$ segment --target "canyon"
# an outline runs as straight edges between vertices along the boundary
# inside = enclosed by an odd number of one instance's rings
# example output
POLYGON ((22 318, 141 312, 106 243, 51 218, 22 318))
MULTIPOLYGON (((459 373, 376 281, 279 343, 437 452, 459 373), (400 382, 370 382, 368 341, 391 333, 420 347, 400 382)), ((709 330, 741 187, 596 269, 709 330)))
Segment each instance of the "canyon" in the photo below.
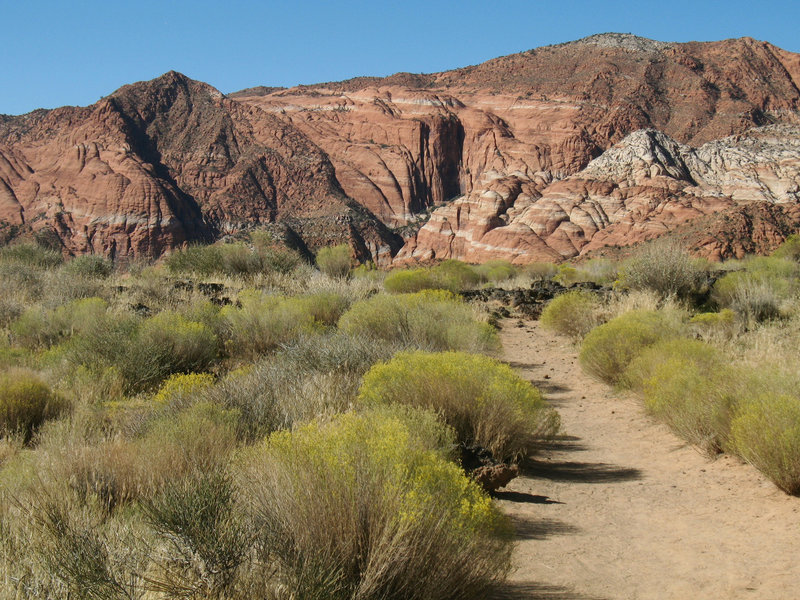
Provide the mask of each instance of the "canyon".
POLYGON ((330 243, 348 242, 356 258, 384 266, 450 258, 478 262, 501 258, 520 264, 597 255, 664 235, 675 236, 694 254, 715 259, 769 251, 800 227, 800 55, 748 38, 712 42, 664 43, 625 34, 601 34, 573 42, 536 49, 447 72, 370 77, 284 89, 257 87, 227 95, 173 71, 153 80, 125 86, 89 107, 69 107, 0 118, 0 234, 6 238, 46 231, 70 254, 101 253, 115 258, 156 257, 185 243, 208 242, 261 226, 312 251, 330 243))

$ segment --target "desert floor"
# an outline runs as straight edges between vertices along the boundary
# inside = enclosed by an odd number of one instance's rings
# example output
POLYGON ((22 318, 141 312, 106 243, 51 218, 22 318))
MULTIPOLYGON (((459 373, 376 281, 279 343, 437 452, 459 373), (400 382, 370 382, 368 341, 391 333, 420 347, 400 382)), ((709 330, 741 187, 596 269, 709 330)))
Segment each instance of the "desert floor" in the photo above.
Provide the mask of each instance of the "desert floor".
POLYGON ((514 557, 515 570, 497 599, 723 599, 750 598, 759 600, 796 598, 800 593, 800 498, 787 496, 750 466, 728 455, 710 459, 647 416, 641 403, 634 397, 619 394, 581 372, 576 349, 570 342, 541 328, 537 322, 504 321, 502 332, 505 359, 543 392, 561 414, 563 435, 528 464, 523 474, 498 493, 502 507, 514 521, 518 539, 514 557))

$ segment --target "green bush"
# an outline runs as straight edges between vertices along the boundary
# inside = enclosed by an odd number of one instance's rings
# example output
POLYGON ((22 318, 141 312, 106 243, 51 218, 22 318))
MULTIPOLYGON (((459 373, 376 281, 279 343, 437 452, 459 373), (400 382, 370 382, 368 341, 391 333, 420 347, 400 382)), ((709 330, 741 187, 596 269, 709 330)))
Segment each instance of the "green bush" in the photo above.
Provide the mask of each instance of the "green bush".
POLYGON ((104 318, 108 308, 108 304, 100 298, 87 298, 73 301, 54 310, 49 311, 37 306, 29 308, 10 326, 16 342, 27 348, 46 348, 87 330, 104 318))
POLYGON ((34 432, 45 420, 57 417, 65 408, 65 402, 56 394, 33 372, 22 369, 11 369, 0 374, 0 433, 6 436, 11 435, 21 435, 25 440, 29 440, 34 432))
POLYGON ((321 271, 331 277, 340 278, 344 278, 348 276, 350 272, 352 260, 350 247, 346 244, 322 248, 318 252, 316 258, 317 264, 321 271))
POLYGON ((598 324, 600 303, 595 294, 582 291, 571 291, 556 297, 548 303, 541 315, 540 320, 543 326, 575 340, 581 339, 598 324))
POLYGON ((291 299, 300 305, 318 323, 325 326, 334 326, 350 306, 350 300, 343 295, 332 292, 320 292, 306 295, 291 299))
MULTIPOLYGON (((300 299, 266 295, 253 292, 240 295, 241 308, 227 307, 222 312, 230 327, 229 353, 237 356, 254 357, 274 350, 280 345, 288 342, 303 334, 315 331, 319 325, 311 311, 313 300, 307 301, 300 299)), ((322 310, 322 304, 316 305, 322 310)))
POLYGON ((65 271, 75 276, 93 278, 105 278, 111 275, 113 268, 113 263, 109 259, 99 255, 90 254, 76 257, 69 261, 64 267, 65 271))
POLYGON ((436 411, 456 432, 459 442, 467 446, 476 444, 489 450, 497 460, 512 461, 526 456, 543 440, 557 433, 559 422, 557 413, 548 407, 537 389, 523 380, 508 366, 484 356, 453 352, 431 353, 418 351, 400 353, 388 362, 374 366, 365 374, 358 399, 366 405, 393 403, 436 411))
POLYGON ((165 257, 164 262, 168 270, 177 274, 188 274, 209 275, 222 272, 223 268, 223 260, 220 245, 189 245, 174 251, 165 257))
POLYGON ((135 389, 145 389, 157 384, 171 374, 207 371, 216 359, 219 351, 217 337, 204 325, 189 321, 177 313, 162 312, 142 323, 133 342, 130 355, 120 367, 123 374, 135 389))
POLYGON ((700 341, 681 338, 660 341, 645 350, 630 363, 622 380, 624 385, 643 392, 646 406, 651 413, 666 423, 681 437, 711 453, 728 448, 730 422, 739 393, 736 384, 737 377, 726 358, 712 346, 700 341))
POLYGON ((413 293, 429 289, 438 289, 438 283, 433 276, 429 269, 419 268, 414 269, 394 270, 389 273, 384 280, 384 286, 387 291, 394 293, 413 293))
POLYGON ((445 289, 455 293, 467 288, 473 287, 481 281, 482 277, 477 268, 460 261, 459 260, 446 260, 437 265, 430 270, 432 276, 435 284, 434 289, 445 289))
POLYGON ((535 281, 546 281, 552 279, 558 272, 558 267, 552 263, 530 263, 523 268, 523 273, 535 281))
POLYGON ((492 260, 477 266, 474 269, 483 281, 495 283, 506 281, 516 276, 518 272, 517 268, 508 261, 500 260, 492 260))
POLYGON ((741 404, 731 426, 731 435, 733 447, 738 454, 765 474, 781 489, 791 494, 800 494, 800 399, 796 395, 780 394, 764 394, 749 399, 741 404))
POLYGON ((324 425, 316 422, 294 431, 272 434, 264 448, 254 451, 240 480, 244 495, 250 498, 260 557, 275 564, 277 578, 290 597, 324 600, 399 598, 410 600, 484 598, 493 583, 508 572, 511 547, 509 523, 487 496, 448 459, 446 430, 431 413, 385 411, 343 415, 324 425))
POLYGON ((165 265, 170 272, 178 274, 213 275, 222 275, 248 277, 261 273, 268 273, 272 272, 287 273, 293 270, 301 261, 299 255, 291 250, 271 247, 260 247, 253 248, 241 243, 229 243, 231 244, 192 245, 176 250, 165 258, 165 265))
POLYGON ((488 324, 477 322, 473 309, 449 292, 438 290, 426 290, 415 294, 379 295, 356 303, 339 320, 339 329, 356 337, 362 336, 393 343, 431 350, 448 350, 483 351, 496 347, 498 343, 496 333, 488 324))
POLYGON ((772 256, 778 258, 796 261, 800 261, 800 234, 792 234, 785 239, 787 240, 773 252, 772 256))
POLYGON ((654 311, 636 310, 624 314, 590 331, 584 339, 579 356, 580 363, 588 373, 610 384, 619 384, 628 364, 646 348, 664 339, 678 336, 679 326, 672 317, 661 312, 654 311))
POLYGON ((14 263, 31 267, 46 268, 51 268, 60 265, 63 261, 63 257, 61 253, 55 250, 49 249, 34 243, 24 242, 7 246, 0 248, 0 262, 9 263, 14 263))
POLYGON ((674 243, 666 242, 656 242, 643 246, 637 254, 624 263, 619 274, 619 284, 623 289, 650 290, 664 298, 672 296, 683 299, 688 298, 700 291, 704 278, 704 272, 700 264, 693 260, 684 249, 674 243))
POLYGON ((219 343, 215 334, 206 326, 189 320, 177 313, 163 312, 142 322, 132 317, 105 313, 78 335, 74 337, 61 348, 57 348, 69 362, 95 369, 114 367, 118 369, 124 380, 128 391, 139 391, 151 389, 171 374, 206 371, 216 361, 219 351, 219 343))

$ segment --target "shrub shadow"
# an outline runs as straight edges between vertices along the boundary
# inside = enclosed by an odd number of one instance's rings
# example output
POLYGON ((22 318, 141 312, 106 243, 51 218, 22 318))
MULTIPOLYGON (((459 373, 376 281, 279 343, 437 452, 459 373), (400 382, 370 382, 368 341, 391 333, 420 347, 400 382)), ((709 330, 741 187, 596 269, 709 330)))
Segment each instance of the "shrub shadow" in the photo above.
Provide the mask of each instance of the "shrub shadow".
POLYGON ((560 482, 591 483, 609 483, 639 480, 644 477, 640 469, 623 467, 605 463, 596 463, 572 461, 552 461, 542 462, 528 459, 522 466, 523 473, 528 476, 560 482))
POLYGON ((520 503, 543 504, 563 504, 563 502, 553 500, 546 496, 536 495, 523 492, 511 491, 496 491, 491 494, 494 498, 511 502, 520 503))
POLYGON ((487 598, 487 600, 603 600, 600 598, 587 596, 570 589, 562 586, 528 582, 506 582, 497 586, 487 598))
POLYGON ((536 519, 528 519, 518 516, 512 516, 511 519, 514 529, 515 537, 519 540, 543 540, 554 536, 567 535, 573 535, 580 532, 580 528, 568 523, 555 519, 548 518, 536 519))

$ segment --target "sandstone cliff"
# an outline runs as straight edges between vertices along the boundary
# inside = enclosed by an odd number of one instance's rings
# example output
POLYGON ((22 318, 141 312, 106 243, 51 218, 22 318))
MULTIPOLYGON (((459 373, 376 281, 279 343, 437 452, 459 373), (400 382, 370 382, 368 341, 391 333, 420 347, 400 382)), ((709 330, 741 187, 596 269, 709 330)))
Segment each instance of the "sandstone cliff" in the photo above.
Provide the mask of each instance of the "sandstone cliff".
POLYGON ((123 88, 89 108, 65 108, 0 119, 0 224, 55 229, 69 252, 102 252, 117 256, 160 253, 187 240, 208 240, 260 223, 281 222, 312 246, 348 239, 359 256, 387 264, 398 251, 398 261, 453 257, 473 261, 503 257, 519 262, 562 259, 679 230, 697 220, 730 213, 730 219, 715 219, 716 238, 692 241, 697 252, 713 257, 770 249, 794 226, 798 191, 798 129, 800 125, 800 56, 748 38, 704 43, 670 44, 619 34, 602 34, 574 42, 532 50, 461 69, 428 75, 401 74, 286 89, 259 87, 225 96, 209 86, 174 73, 123 88), (735 239, 754 218, 759 243, 735 239))

